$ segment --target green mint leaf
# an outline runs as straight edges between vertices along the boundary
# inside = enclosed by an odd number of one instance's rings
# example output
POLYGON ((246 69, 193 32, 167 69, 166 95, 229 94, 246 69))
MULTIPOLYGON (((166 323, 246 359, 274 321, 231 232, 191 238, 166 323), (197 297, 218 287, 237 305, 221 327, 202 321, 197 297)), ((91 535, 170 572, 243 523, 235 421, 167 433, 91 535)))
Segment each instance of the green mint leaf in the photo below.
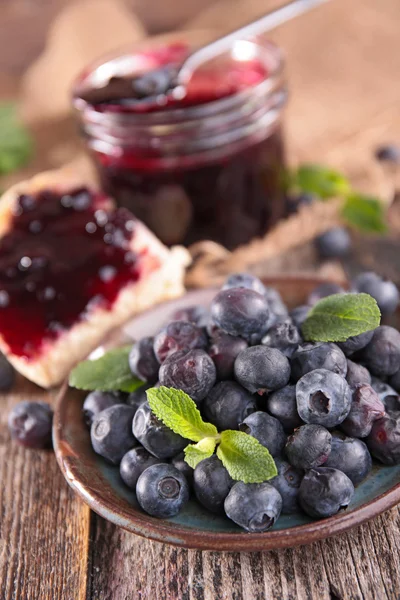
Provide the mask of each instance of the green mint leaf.
POLYGON ((367 294, 362 293, 358 294, 335 294, 319 300, 310 311, 302 327, 303 338, 308 341, 335 342, 345 342, 348 338, 374 329, 379 326, 381 316, 379 308, 374 298, 367 294))
POLYGON ((351 190, 350 182, 342 175, 338 172, 332 169, 318 165, 307 164, 299 167, 293 175, 292 182, 293 187, 297 188, 301 192, 313 194, 317 196, 321 199, 326 199, 338 196, 343 196, 349 194, 351 190))
POLYGON ((13 171, 24 165, 31 157, 33 150, 33 144, 32 139, 28 131, 18 119, 15 105, 12 103, 4 102, 0 104, 0 176, 13 171))
POLYGON ((351 193, 346 199, 342 209, 342 217, 349 225, 363 232, 370 233, 376 233, 380 234, 387 232, 387 226, 385 220, 385 208, 382 202, 375 198, 356 193, 351 193))
POLYGON ((185 438, 198 442, 206 437, 214 437, 218 435, 218 431, 214 425, 204 422, 196 405, 192 399, 183 391, 172 388, 162 387, 147 390, 147 396, 150 407, 154 414, 168 427, 173 431, 185 438))
POLYGON ((128 356, 132 346, 124 346, 119 348, 111 350, 98 359, 94 360, 86 360, 78 364, 71 372, 69 382, 70 386, 84 390, 94 390, 111 391, 116 390, 126 392, 131 392, 143 385, 143 382, 133 376, 129 368, 128 356))
POLYGON ((186 463, 193 468, 195 468, 199 462, 203 460, 212 456, 214 452, 216 446, 217 440, 213 437, 208 437, 203 439, 194 445, 188 445, 184 450, 186 463))
POLYGON ((269 480, 277 475, 277 471, 275 463, 272 457, 267 449, 259 443, 257 439, 243 432, 239 431, 228 430, 221 433, 221 442, 217 449, 217 455, 233 479, 242 481, 246 483, 259 483, 269 480))

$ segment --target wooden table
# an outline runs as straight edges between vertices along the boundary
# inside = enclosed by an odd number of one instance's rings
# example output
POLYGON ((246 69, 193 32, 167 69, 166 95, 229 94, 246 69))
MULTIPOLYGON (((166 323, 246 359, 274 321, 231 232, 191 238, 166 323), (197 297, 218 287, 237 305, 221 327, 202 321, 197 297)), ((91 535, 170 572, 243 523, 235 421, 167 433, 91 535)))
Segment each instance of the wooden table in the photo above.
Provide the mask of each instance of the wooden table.
MULTIPOLYGON (((332 600, 356 599, 377 600, 400 598, 400 516, 398 507, 344 535, 304 547, 272 552, 248 554, 187 551, 147 541, 119 529, 93 514, 71 491, 63 479, 51 452, 29 452, 10 442, 6 424, 8 410, 20 399, 54 400, 55 392, 45 392, 20 378, 14 393, 0 397, 0 599, 5 600, 257 600, 267 599, 332 600)), ((371 158, 373 148, 382 141, 400 141, 400 63, 399 40, 400 5, 399 0, 336 0, 329 5, 276 31, 273 36, 287 51, 292 97, 287 117, 290 156, 301 159, 314 159, 340 165, 361 183, 368 182, 368 190, 383 185, 371 158)), ((256 15, 255 2, 248 2, 256 15)))

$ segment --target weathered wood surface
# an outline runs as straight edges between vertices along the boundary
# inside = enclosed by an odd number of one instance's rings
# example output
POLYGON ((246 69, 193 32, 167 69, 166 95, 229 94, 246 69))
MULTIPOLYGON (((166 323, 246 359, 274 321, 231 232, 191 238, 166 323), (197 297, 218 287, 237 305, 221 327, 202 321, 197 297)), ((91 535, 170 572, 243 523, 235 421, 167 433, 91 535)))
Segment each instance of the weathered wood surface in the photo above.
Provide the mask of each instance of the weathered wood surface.
MULTIPOLYGON (((7 411, 20 398, 53 399, 51 395, 21 380, 15 393, 0 398, 0 600, 307 600, 398 600, 400 596, 400 512, 396 508, 347 534, 302 548, 251 554, 235 554, 181 550, 144 540, 121 530, 90 513, 83 503, 75 497, 64 482, 51 453, 29 452, 10 443, 6 425, 7 411)), ((274 32, 273 37, 286 49, 292 98, 288 113, 289 154, 296 159, 316 159, 340 165, 360 183, 368 183, 369 190, 386 192, 390 189, 390 179, 383 179, 371 159, 373 148, 382 141, 400 141, 400 85, 397 78, 400 68, 399 38, 400 4, 397 0, 387 0, 383 3, 375 0, 334 0, 331 4, 274 32)), ((199 27, 224 23, 229 27, 233 12, 231 0, 219 0, 214 11, 193 23, 199 27)), ((251 14, 259 14, 266 7, 278 2, 247 2, 251 14)), ((15 4, 28 10, 35 2, 19 2, 15 4)), ((239 11, 236 19, 247 17, 239 11)), ((12 80, 7 89, 14 89, 12 80)))

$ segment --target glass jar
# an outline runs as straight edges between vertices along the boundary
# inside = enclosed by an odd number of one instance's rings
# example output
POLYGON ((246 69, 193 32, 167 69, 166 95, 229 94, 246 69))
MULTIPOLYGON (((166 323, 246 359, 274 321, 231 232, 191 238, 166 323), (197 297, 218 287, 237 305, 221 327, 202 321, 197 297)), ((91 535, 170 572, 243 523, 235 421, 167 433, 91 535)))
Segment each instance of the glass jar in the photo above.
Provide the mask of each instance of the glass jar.
POLYGON ((281 53, 275 45, 261 39, 251 42, 238 42, 229 54, 210 61, 194 74, 184 98, 165 103, 165 96, 154 97, 151 102, 107 101, 89 101, 87 91, 105 89, 110 78, 130 77, 181 61, 190 49, 186 43, 162 43, 144 51, 126 52, 93 66, 78 79, 74 90, 73 103, 87 147, 97 168, 102 186, 119 204, 127 207, 151 229, 166 244, 189 244, 204 239, 217 241, 230 249, 264 235, 286 212, 283 190, 284 150, 282 136, 282 113, 287 98, 281 53))

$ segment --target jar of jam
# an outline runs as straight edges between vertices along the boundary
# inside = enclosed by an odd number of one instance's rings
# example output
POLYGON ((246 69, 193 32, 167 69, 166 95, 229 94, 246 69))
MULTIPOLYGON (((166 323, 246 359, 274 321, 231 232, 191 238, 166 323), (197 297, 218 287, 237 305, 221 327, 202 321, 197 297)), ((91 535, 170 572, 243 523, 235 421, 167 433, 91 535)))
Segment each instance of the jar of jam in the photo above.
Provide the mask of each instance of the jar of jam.
POLYGON ((284 150, 282 136, 282 112, 287 98, 281 52, 271 42, 259 40, 238 42, 229 53, 207 62, 194 73, 183 97, 163 92, 171 86, 172 75, 190 51, 189 44, 178 42, 162 42, 134 52, 129 51, 96 64, 80 76, 74 88, 73 103, 86 144, 97 168, 102 186, 119 204, 127 207, 150 227, 165 244, 183 243, 187 245, 200 240, 214 240, 231 249, 263 234, 285 215, 283 188, 284 150))

